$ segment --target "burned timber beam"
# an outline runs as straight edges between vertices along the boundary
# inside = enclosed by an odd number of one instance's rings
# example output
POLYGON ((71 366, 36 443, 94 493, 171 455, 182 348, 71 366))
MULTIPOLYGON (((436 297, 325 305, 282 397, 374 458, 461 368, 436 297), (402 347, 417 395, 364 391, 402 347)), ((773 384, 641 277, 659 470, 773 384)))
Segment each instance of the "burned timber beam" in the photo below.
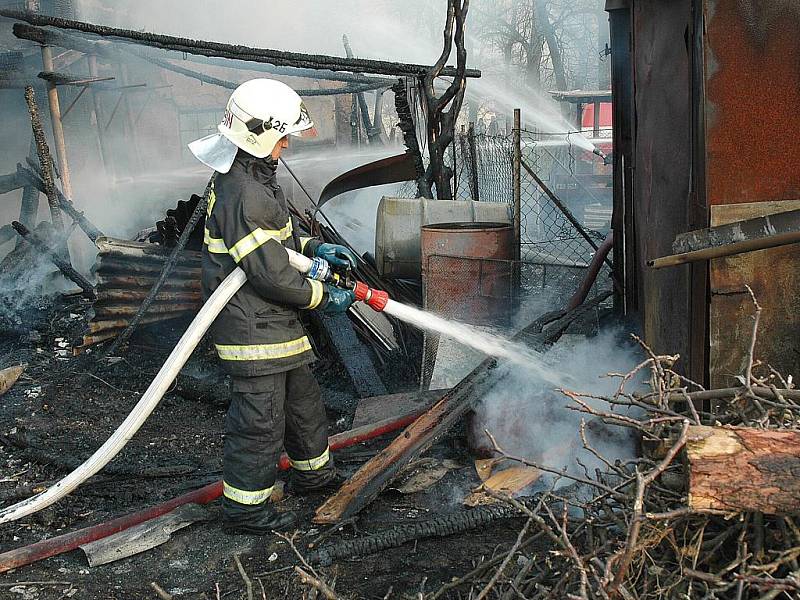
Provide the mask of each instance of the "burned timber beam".
POLYGON ((47 256, 59 269, 65 276, 81 288, 87 296, 94 297, 94 290, 92 284, 79 273, 65 260, 56 252, 49 248, 45 242, 39 238, 36 234, 31 232, 21 223, 13 220, 12 225, 19 235, 47 256))
MULTIPOLYGON (((47 44, 76 50, 85 54, 101 56, 108 59, 119 60, 121 52, 135 53, 139 58, 153 62, 166 60, 161 52, 150 48, 138 47, 122 42, 101 41, 97 42, 56 30, 50 30, 17 23, 14 27, 14 32, 17 37, 42 44, 47 44)), ((393 80, 365 75, 320 69, 309 69, 285 66, 277 66, 265 63, 256 63, 235 59, 229 59, 207 56, 185 54, 182 58, 183 62, 221 67, 238 70, 251 70, 272 74, 323 80, 338 81, 355 84, 382 84, 391 85, 393 80)))
POLYGON ((56 85, 66 85, 83 86, 106 81, 114 80, 114 77, 94 77, 76 76, 71 74, 48 71, 42 71, 37 75, 39 78, 56 85))
MULTIPOLYGON (((239 86, 239 82, 230 81, 178 65, 169 60, 154 56, 144 49, 127 44, 112 45, 107 42, 93 42, 58 31, 41 29, 37 27, 15 24, 14 32, 17 37, 42 44, 46 44, 73 49, 91 56, 100 56, 112 60, 124 60, 126 56, 131 56, 161 68, 201 82, 229 89, 234 89, 239 86)), ((308 97, 355 93, 369 91, 389 87, 394 81, 362 76, 359 80, 341 88, 301 89, 296 90, 299 95, 308 97)), ((77 77, 64 74, 41 72, 38 77, 60 85, 85 85, 114 79, 114 77, 77 77)), ((296 73, 289 72, 294 76, 300 76, 296 73)))
POLYGON ((25 90, 25 98, 30 116, 31 124, 45 189, 44 192, 47 198, 50 209, 52 223, 58 235, 64 235, 64 224, 55 190, 55 186, 53 178, 54 169, 52 157, 48 148, 37 105, 33 88, 29 85, 25 90))
MULTIPOLYGON (((313 522, 325 524, 336 523, 357 513, 370 503, 396 476, 400 469, 429 448, 472 408, 488 391, 496 386, 504 377, 495 358, 487 358, 428 411, 421 416, 386 448, 366 463, 331 497, 317 511, 313 522)), ((611 291, 600 294, 576 309, 571 311, 548 313, 517 334, 513 339, 523 341, 536 349, 541 350, 555 342, 572 322, 596 307, 610 296, 611 291)))
POLYGON ((647 261, 648 266, 656 269, 728 256, 800 242, 800 210, 793 210, 688 232, 677 236, 672 247, 675 254, 647 261))
POLYGON ((0 194, 4 194, 18 189, 25 186, 26 182, 19 177, 17 173, 12 173, 10 174, 0 176, 0 194))
MULTIPOLYGON (((348 71, 354 73, 369 73, 400 77, 405 76, 424 76, 432 67, 424 65, 365 59, 352 59, 323 55, 314 55, 192 39, 104 26, 78 21, 45 16, 25 11, 2 9, 0 16, 26 22, 32 25, 79 31, 83 33, 126 40, 147 46, 199 55, 238 59, 253 62, 314 69, 325 69, 335 71, 348 71)), ((453 76, 457 73, 455 67, 446 67, 441 71, 440 76, 453 76)), ((465 72, 467 77, 480 77, 480 70, 469 69, 465 72)))
MULTIPOLYGON (((83 212, 77 210, 71 201, 62 194, 58 189, 54 187, 54 191, 58 200, 60 208, 69 215, 72 220, 83 230, 93 243, 100 237, 104 236, 103 232, 98 229, 93 223, 86 218, 83 212)), ((41 176, 41 172, 37 169, 36 173, 24 167, 20 164, 17 164, 17 176, 22 184, 26 186, 32 186, 42 193, 46 193, 47 187, 41 176)))

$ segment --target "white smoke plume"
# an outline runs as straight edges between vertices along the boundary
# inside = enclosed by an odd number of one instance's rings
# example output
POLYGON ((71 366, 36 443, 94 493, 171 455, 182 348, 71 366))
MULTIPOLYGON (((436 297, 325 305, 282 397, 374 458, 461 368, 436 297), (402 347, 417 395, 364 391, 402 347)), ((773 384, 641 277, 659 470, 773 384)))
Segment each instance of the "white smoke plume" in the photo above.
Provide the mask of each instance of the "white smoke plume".
MULTIPOLYGON (((636 456, 635 438, 624 428, 604 424, 596 418, 568 409, 577 405, 538 375, 539 368, 527 370, 514 365, 506 368, 508 373, 483 400, 476 412, 478 426, 488 430, 507 453, 523 457, 543 466, 559 470, 566 469, 569 474, 585 476, 584 466, 593 477, 595 468, 604 467, 599 459, 584 449, 580 435, 581 419, 585 420, 587 437, 592 447, 612 462, 617 459, 625 460, 636 456)), ((589 338, 567 335, 545 355, 548 364, 564 382, 564 389, 600 396, 613 394, 619 384, 619 379, 606 377, 608 373, 626 373, 637 364, 637 351, 632 345, 623 346, 619 343, 624 337, 620 330, 611 330, 589 338)), ((608 404, 594 400, 594 408, 609 410, 608 404)), ((552 480, 548 475, 540 483, 552 480)))

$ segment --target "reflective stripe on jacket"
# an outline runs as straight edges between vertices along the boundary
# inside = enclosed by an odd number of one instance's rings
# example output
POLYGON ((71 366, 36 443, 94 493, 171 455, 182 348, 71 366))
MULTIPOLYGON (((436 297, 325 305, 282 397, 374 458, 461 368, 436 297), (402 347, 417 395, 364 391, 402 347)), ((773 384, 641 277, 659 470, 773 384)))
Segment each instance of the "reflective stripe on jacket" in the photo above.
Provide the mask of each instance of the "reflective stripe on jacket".
POLYGON ((315 308, 324 301, 324 289, 321 283, 303 277, 289 265, 288 257, 282 246, 295 250, 300 245, 304 254, 311 257, 320 242, 305 239, 297 244, 292 220, 282 191, 275 178, 276 162, 270 159, 257 159, 240 151, 229 173, 217 175, 209 200, 206 219, 202 263, 202 284, 204 299, 208 297, 237 265, 245 271, 249 280, 234 296, 215 321, 211 329, 215 346, 225 368, 231 375, 252 377, 290 370, 313 360, 311 345, 298 318, 298 309, 315 308))

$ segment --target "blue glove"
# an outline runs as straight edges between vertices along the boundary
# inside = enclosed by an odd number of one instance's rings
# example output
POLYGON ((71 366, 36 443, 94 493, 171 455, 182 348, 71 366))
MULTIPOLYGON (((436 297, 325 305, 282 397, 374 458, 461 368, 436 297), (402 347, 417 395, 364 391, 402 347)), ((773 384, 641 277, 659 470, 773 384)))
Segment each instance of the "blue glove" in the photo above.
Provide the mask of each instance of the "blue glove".
POLYGON ((325 289, 328 298, 326 304, 321 308, 322 312, 330 314, 337 314, 346 312, 349 307, 355 300, 355 296, 352 290, 345 290, 331 285, 325 284, 325 289))
POLYGON ((357 259, 353 252, 348 248, 344 246, 335 244, 323 243, 315 249, 315 257, 322 258, 335 267, 348 267, 355 268, 357 259))

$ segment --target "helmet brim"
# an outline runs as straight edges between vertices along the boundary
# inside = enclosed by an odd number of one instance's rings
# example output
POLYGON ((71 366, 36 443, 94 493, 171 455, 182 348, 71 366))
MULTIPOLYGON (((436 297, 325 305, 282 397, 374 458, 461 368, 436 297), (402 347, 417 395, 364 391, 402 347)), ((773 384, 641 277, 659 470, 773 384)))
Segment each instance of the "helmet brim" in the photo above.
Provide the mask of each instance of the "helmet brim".
POLYGON ((234 161, 239 149, 234 143, 220 133, 209 135, 194 141, 188 144, 188 148, 197 159, 205 165, 222 174, 227 173, 230 169, 234 161))

